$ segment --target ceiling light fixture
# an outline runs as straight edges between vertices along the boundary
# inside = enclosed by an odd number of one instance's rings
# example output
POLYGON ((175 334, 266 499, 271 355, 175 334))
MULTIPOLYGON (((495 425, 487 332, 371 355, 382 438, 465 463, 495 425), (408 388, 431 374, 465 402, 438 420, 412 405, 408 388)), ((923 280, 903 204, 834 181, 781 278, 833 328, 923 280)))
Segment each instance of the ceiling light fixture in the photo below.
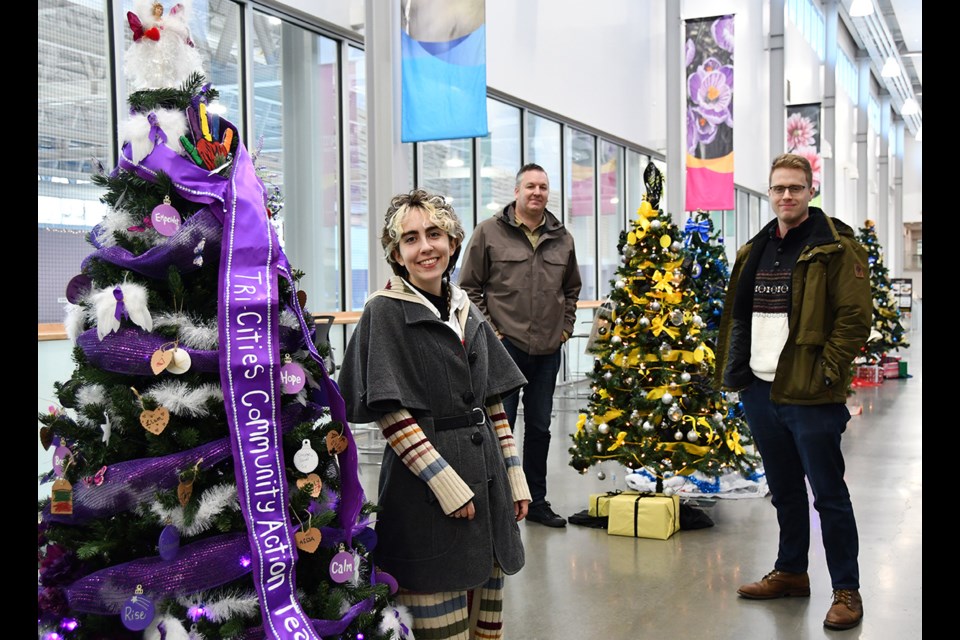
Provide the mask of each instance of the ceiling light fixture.
POLYGON ((885 78, 893 78, 899 76, 901 71, 900 66, 896 59, 892 56, 888 56, 885 61, 880 75, 885 78))
POLYGON ((917 102, 914 98, 910 97, 905 100, 901 109, 901 116, 908 116, 917 114, 920 110, 917 102))
POLYGON ((874 9, 872 0, 853 0, 850 6, 849 13, 850 17, 864 17, 873 14, 874 9))

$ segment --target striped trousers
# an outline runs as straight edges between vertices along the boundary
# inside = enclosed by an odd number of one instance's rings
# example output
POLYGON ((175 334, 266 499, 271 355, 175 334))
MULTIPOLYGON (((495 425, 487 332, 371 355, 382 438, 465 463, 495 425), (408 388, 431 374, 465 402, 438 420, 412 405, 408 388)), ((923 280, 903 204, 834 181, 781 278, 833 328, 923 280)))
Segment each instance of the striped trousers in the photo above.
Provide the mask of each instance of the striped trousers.
POLYGON ((424 594, 412 592, 401 589, 397 596, 398 603, 407 607, 413 618, 413 632, 417 640, 499 640, 503 638, 502 599, 504 575, 499 566, 495 566, 489 579, 481 588, 467 591, 454 591, 424 594))

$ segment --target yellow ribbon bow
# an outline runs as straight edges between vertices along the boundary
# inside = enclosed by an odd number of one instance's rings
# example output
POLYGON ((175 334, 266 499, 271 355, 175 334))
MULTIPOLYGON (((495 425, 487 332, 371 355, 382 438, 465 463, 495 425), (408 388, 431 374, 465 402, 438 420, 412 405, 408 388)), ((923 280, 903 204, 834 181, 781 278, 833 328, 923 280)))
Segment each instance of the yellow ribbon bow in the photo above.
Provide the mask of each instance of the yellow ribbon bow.
POLYGON ((578 420, 576 424, 577 434, 581 434, 584 429, 587 415, 582 413, 578 415, 578 420))
POLYGON ((745 450, 741 444, 740 446, 740 439, 741 437, 738 431, 734 429, 727 435, 726 444, 729 449, 738 455, 744 454, 745 450))
POLYGON ((667 275, 658 270, 653 274, 652 278, 656 284, 653 286, 654 290, 663 291, 668 294, 672 294, 674 290, 671 282, 667 275))
POLYGON ((608 451, 613 451, 623 445, 626 439, 627 435, 626 431, 620 431, 617 435, 616 440, 608 449, 608 451))
POLYGON ((651 320, 651 331, 653 335, 659 337, 660 333, 665 333, 675 340, 679 334, 678 330, 668 325, 666 320, 662 315, 658 315, 651 320))

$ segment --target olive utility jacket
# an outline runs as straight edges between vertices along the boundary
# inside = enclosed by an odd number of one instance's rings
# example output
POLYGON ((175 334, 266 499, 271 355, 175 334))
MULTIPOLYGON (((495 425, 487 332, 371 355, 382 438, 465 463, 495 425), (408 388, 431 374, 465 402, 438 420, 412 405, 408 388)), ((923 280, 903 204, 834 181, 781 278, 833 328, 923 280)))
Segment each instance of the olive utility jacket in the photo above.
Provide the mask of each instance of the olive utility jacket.
MULTIPOLYGON (((788 339, 780 355, 770 398, 775 403, 808 405, 846 402, 851 376, 851 364, 868 338, 872 319, 872 301, 866 251, 856 239, 852 229, 840 220, 826 216, 822 210, 810 206, 810 216, 814 225, 807 243, 793 269, 788 339)), ((749 366, 751 346, 750 320, 734 319, 734 303, 740 278, 756 240, 770 233, 779 220, 774 219, 738 251, 728 286, 720 328, 717 353, 716 382, 729 390, 742 390, 755 379, 749 366)))

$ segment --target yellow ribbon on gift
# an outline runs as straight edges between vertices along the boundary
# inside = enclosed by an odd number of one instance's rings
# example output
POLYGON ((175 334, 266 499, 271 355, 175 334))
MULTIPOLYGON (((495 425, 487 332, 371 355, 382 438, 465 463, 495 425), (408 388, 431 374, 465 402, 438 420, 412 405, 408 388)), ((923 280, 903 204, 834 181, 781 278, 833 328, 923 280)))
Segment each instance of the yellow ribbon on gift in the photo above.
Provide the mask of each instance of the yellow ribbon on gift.
POLYGON ((626 431, 621 431, 617 434, 616 441, 606 450, 613 451, 623 445, 626 439, 627 435, 626 431))
POLYGON ((679 334, 678 330, 667 325, 667 320, 662 315, 658 315, 651 320, 651 331, 653 335, 659 337, 660 333, 665 333, 673 339, 676 339, 679 334))

